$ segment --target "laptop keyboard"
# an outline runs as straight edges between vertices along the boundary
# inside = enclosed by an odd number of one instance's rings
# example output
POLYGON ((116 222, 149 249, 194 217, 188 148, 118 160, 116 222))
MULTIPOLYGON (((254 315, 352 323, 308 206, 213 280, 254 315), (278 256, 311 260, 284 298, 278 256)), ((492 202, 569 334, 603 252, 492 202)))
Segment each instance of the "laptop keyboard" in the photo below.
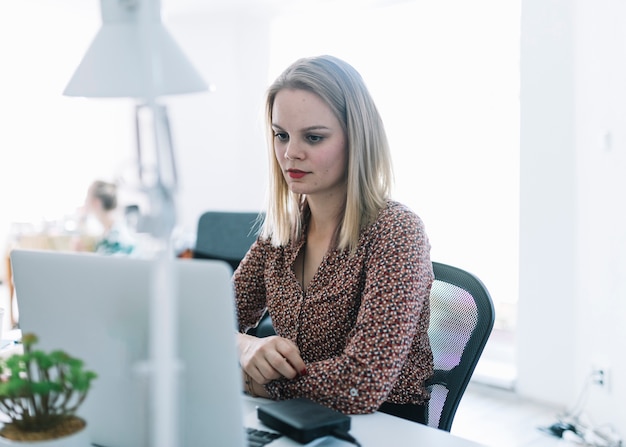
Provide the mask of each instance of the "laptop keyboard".
POLYGON ((282 436, 281 434, 258 429, 250 428, 246 428, 246 433, 247 447, 262 447, 268 444, 274 440, 282 436))

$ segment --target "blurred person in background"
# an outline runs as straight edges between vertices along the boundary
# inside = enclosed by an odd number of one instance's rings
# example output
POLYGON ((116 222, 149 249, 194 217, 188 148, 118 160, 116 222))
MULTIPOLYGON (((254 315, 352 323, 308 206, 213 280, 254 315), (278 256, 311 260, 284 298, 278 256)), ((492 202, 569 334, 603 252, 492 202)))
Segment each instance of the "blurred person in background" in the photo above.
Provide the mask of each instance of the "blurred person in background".
POLYGON ((136 245, 135 237, 132 230, 128 227, 126 216, 118 210, 118 193, 116 184, 100 180, 96 180, 90 186, 88 190, 84 205, 84 217, 93 216, 101 226, 102 232, 101 238, 96 243, 94 251, 97 253, 107 255, 129 255, 135 251, 136 245))

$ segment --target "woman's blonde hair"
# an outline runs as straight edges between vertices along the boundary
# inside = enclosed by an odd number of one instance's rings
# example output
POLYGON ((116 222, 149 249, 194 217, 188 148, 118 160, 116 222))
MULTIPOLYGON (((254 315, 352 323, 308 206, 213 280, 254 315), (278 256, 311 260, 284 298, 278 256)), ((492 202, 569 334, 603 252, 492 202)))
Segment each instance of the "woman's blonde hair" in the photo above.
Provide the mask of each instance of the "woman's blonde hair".
POLYGON ((323 56, 300 59, 287 68, 268 89, 266 103, 266 114, 270 160, 270 175, 268 205, 260 236, 270 239, 274 245, 284 245, 291 239, 296 240, 302 236, 303 221, 302 210, 307 197, 290 191, 275 155, 272 122, 273 105, 278 92, 284 89, 296 89, 309 91, 319 96, 331 109, 341 124, 347 137, 348 153, 347 180, 347 194, 343 217, 335 239, 337 248, 353 251, 357 245, 361 229, 373 221, 384 206, 389 196, 393 177, 389 147, 383 124, 374 102, 360 74, 349 64, 333 56, 323 56))

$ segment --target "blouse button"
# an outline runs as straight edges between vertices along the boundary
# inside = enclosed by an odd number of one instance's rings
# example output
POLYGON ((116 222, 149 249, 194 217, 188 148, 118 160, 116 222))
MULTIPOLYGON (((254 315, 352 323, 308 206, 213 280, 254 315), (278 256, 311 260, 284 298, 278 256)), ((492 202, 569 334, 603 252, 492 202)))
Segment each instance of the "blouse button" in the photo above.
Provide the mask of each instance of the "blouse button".
POLYGON ((354 397, 358 396, 358 390, 354 388, 351 388, 350 390, 350 394, 353 398, 354 397))

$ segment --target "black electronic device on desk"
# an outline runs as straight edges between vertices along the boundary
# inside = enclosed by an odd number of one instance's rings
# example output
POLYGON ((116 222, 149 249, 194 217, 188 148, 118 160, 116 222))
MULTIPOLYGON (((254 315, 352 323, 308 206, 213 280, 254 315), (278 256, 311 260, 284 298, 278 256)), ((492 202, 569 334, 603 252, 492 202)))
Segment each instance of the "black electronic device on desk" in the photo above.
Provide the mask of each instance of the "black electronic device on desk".
POLYGON ((262 405, 257 408, 257 415, 260 421, 268 427, 281 433, 298 442, 305 444, 322 436, 333 436, 360 445, 348 433, 351 426, 351 417, 305 398, 297 398, 262 405))

